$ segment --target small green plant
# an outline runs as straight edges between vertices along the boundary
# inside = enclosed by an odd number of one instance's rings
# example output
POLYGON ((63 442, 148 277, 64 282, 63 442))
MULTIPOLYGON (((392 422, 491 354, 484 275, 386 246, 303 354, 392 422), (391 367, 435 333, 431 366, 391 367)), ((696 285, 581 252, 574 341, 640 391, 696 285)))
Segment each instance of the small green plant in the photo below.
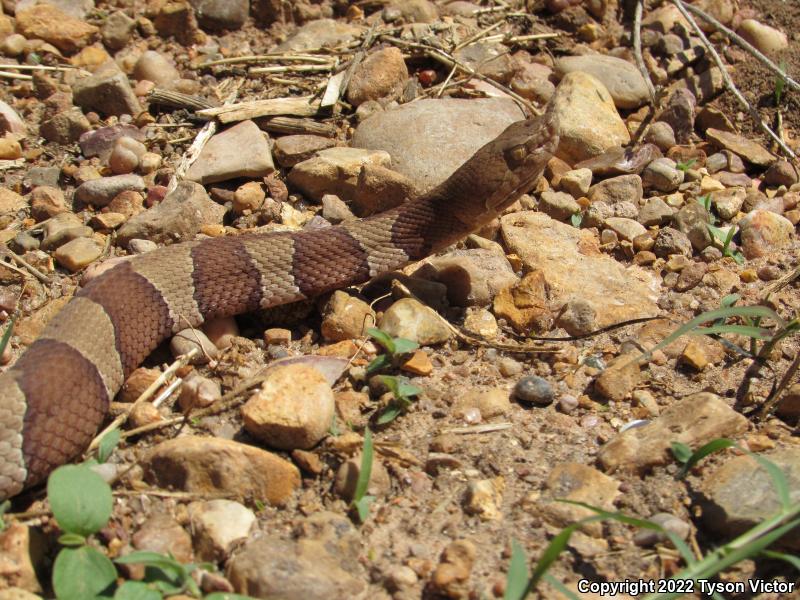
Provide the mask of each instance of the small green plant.
POLYGON ((405 377, 397 376, 381 375, 380 379, 387 387, 392 394, 393 398, 377 418, 377 424, 382 425, 389 423, 394 420, 411 406, 413 399, 422 393, 421 388, 410 383, 405 377))
POLYGON ((682 161, 677 162, 676 167, 679 170, 685 173, 694 166, 697 161, 697 158, 689 158, 688 160, 682 161))
POLYGON ((161 595, 157 597, 187 593, 197 597, 202 597, 201 592, 197 583, 192 576, 192 572, 198 569, 212 570, 214 566, 206 564, 183 564, 170 555, 166 556, 159 553, 147 551, 136 551, 114 560, 118 564, 141 564, 145 566, 145 577, 150 589, 161 595))
POLYGON ((360 468, 352 501, 351 506, 356 512, 359 522, 364 524, 369 514, 369 508, 375 498, 367 494, 369 484, 371 477, 374 453, 371 430, 366 428, 364 438, 360 468))
POLYGON ((731 249, 731 244, 734 236, 737 230, 736 226, 730 226, 727 232, 709 223, 706 226, 713 237, 720 243, 723 256, 730 256, 738 264, 744 264, 745 259, 740 251, 731 249))
MULTIPOLYGON (((776 76, 774 86, 774 91, 775 105, 780 106, 783 96, 786 82, 784 77, 780 76, 776 76)), ((785 75, 787 68, 786 61, 781 61, 780 68, 781 73, 785 75)))
POLYGON ((5 523, 4 516, 10 507, 11 503, 8 499, 0 504, 0 533, 5 529, 5 523))
POLYGON ((571 215, 570 220, 572 226, 576 228, 580 228, 583 219, 583 215, 580 211, 571 215))
POLYGON ((697 202, 705 209, 709 216, 710 221, 713 223, 715 222, 715 219, 711 212, 711 194, 706 194, 696 198, 697 202))
POLYGON ((420 346, 415 342, 404 338, 394 338, 385 332, 377 328, 369 328, 366 333, 375 340, 386 352, 378 356, 367 366, 366 373, 370 375, 390 367, 398 368, 407 358, 406 356, 415 350, 420 346))

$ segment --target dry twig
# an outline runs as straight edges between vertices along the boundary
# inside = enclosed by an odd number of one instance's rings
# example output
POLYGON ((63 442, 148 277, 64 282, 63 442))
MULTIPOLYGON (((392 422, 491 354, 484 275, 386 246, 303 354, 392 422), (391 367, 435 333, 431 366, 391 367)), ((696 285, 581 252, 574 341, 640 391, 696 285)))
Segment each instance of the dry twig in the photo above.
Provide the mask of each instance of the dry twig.
POLYGON ((646 84, 651 101, 652 106, 655 107, 656 103, 656 91, 651 80, 643 59, 641 45, 642 0, 637 0, 634 19, 633 38, 634 53, 637 66, 646 84))

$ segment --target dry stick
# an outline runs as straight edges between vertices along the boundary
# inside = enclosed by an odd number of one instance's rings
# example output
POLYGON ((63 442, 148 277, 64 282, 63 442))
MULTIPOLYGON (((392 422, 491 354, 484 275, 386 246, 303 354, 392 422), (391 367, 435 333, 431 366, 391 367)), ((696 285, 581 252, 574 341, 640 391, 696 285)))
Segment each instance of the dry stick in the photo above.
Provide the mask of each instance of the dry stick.
POLYGON ((480 31, 464 40, 453 48, 452 52, 456 51, 478 41, 488 35, 492 31, 505 24, 505 20, 501 20, 481 31, 480 31))
POLYGON ((650 75, 644 63, 642 54, 641 41, 642 4, 642 0, 638 0, 635 8, 633 36, 634 54, 636 63, 647 87, 650 97, 652 106, 655 108, 656 102, 656 91, 650 78, 650 75))
POLYGON ((248 71, 249 74, 297 73, 320 72, 330 71, 335 65, 332 63, 328 63, 323 65, 311 64, 298 65, 280 66, 261 67, 253 68, 248 71))
POLYGON ((349 65, 341 82, 339 89, 338 100, 344 97, 349 86, 350 81, 357 67, 365 57, 367 50, 371 47, 375 40, 375 31, 377 26, 377 22, 369 30, 362 41, 358 50, 353 57, 349 65))
POLYGON ((796 155, 775 133, 761 118, 757 111, 744 97, 732 81, 719 55, 714 47, 710 42, 694 18, 688 13, 682 0, 672 0, 673 3, 690 24, 720 70, 727 89, 732 93, 743 107, 746 108, 751 116, 765 133, 774 140, 785 154, 795 160, 798 159, 796 155))
POLYGON ((195 347, 188 352, 180 357, 161 374, 123 413, 119 415, 104 429, 93 439, 87 450, 87 453, 97 448, 104 436, 124 423, 135 408, 147 400, 178 370, 188 364, 195 355, 199 354, 199 349, 195 347))
POLYGON ((551 39, 556 39, 562 35, 559 33, 554 32, 550 33, 531 34, 514 36, 504 35, 494 35, 483 38, 483 41, 488 42, 520 43, 524 42, 551 39))
POLYGON ((34 78, 29 75, 25 75, 17 73, 6 71, 0 71, 0 78, 13 79, 24 81, 30 81, 34 78))
POLYGON ((5 246, 5 244, 0 244, 0 254, 5 255, 24 268, 41 282, 48 285, 52 283, 52 280, 22 258, 5 246))
POLYGON ((448 75, 439 87, 438 91, 435 98, 440 98, 452 79, 457 70, 457 66, 453 65, 448 75))
POLYGON ((257 62, 276 61, 278 62, 283 61, 292 62, 292 61, 324 64, 328 64, 332 62, 329 58, 322 57, 307 53, 301 54, 275 54, 253 55, 221 59, 207 62, 197 65, 197 69, 232 64, 257 62))
POLYGON ((381 38, 389 42, 400 46, 417 49, 422 51, 429 57, 449 67, 456 67, 472 77, 479 79, 493 86, 507 94, 524 107, 537 116, 541 115, 541 111, 534 106, 527 100, 523 98, 505 86, 477 72, 470 67, 462 63, 444 51, 425 44, 410 42, 401 39, 386 35, 382 35, 381 38))
POLYGON ((800 84, 792 78, 778 66, 761 52, 740 36, 713 17, 694 5, 688 4, 684 7, 696 14, 706 21, 711 24, 719 31, 723 33, 737 44, 754 56, 785 82, 788 86, 800 92, 800 84))

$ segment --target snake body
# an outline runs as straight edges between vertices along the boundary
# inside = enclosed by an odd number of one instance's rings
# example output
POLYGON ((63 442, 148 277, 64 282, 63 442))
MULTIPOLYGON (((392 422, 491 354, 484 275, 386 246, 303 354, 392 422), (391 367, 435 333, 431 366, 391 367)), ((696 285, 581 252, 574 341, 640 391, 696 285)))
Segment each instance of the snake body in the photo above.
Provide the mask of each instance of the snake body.
POLYGON ((175 244, 135 257, 116 266, 89 282, 48 324, 44 331, 10 369, 0 375, 0 501, 44 480, 53 469, 75 458, 85 449, 106 416, 109 404, 127 377, 160 342, 183 328, 200 326, 204 321, 310 298, 341 287, 364 282, 381 273, 422 258, 454 242, 487 223, 534 185, 555 149, 559 138, 552 118, 548 115, 511 124, 500 136, 485 145, 438 187, 389 211, 370 218, 310 231, 229 236, 175 244))

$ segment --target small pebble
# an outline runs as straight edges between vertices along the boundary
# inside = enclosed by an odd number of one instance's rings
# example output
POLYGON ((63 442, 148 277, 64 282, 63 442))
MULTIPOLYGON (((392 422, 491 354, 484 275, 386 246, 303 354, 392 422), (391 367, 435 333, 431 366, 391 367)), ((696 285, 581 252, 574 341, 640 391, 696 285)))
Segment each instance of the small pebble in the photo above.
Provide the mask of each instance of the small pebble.
POLYGON ((575 396, 567 394, 560 397, 558 403, 558 408, 562 413, 568 414, 572 412, 577 408, 579 404, 578 400, 575 396))
POLYGON ((499 362, 498 366, 501 373, 504 377, 513 377, 522 373, 523 369, 523 365, 518 361, 509 357, 503 357, 499 362))
POLYGON ((536 376, 526 376, 519 380, 515 386, 512 395, 517 399, 523 402, 527 402, 542 406, 548 405, 552 403, 554 398, 554 391, 551 385, 546 379, 536 376))

